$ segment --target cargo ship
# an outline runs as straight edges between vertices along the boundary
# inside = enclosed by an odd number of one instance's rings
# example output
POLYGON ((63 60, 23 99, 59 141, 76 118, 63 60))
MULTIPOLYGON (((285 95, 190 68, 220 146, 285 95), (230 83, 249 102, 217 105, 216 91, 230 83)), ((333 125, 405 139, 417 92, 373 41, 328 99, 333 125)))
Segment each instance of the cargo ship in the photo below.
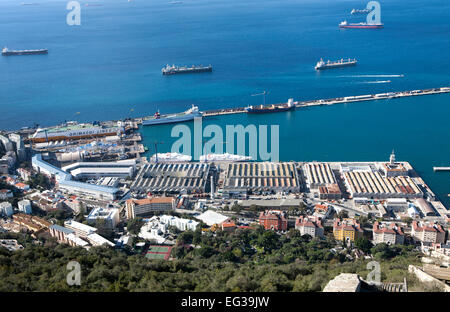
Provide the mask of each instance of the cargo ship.
POLYGON ((250 106, 245 108, 245 112, 255 114, 261 113, 265 113, 282 112, 291 110, 295 108, 294 102, 292 98, 290 98, 287 103, 279 104, 274 104, 267 106, 262 105, 258 106, 250 106))
POLYGON ((355 59, 350 59, 350 58, 346 60, 342 59, 337 61, 330 61, 324 62, 322 58, 321 58, 319 62, 318 61, 315 67, 316 71, 317 70, 329 69, 343 67, 356 65, 357 64, 357 60, 355 59))
POLYGON ((192 105, 192 107, 186 111, 181 113, 164 115, 160 115, 159 111, 156 112, 152 118, 146 119, 143 120, 142 125, 151 125, 164 124, 182 122, 188 121, 192 120, 197 117, 202 117, 202 112, 199 111, 197 106, 192 105))
POLYGON ((376 24, 369 24, 365 22, 357 23, 349 23, 346 21, 344 21, 339 24, 340 29, 341 28, 358 29, 376 29, 383 28, 384 25, 382 23, 376 24))
POLYGON ((371 10, 367 9, 352 9, 351 13, 352 15, 359 14, 363 14, 371 12, 371 10))
POLYGON ((48 53, 48 49, 44 49, 28 50, 10 50, 6 47, 2 49, 2 54, 3 56, 20 55, 25 55, 42 54, 46 54, 48 53))
POLYGON ((191 67, 183 66, 167 65, 161 70, 163 75, 169 75, 187 73, 211 72, 212 72, 212 67, 211 65, 205 66, 200 65, 198 66, 192 65, 191 67))
POLYGON ((118 121, 117 126, 105 126, 97 124, 93 124, 89 123, 79 124, 75 121, 71 121, 59 126, 48 128, 43 129, 39 128, 32 136, 31 141, 35 143, 40 143, 52 141, 69 140, 88 138, 96 137, 111 136, 117 135, 124 131, 122 123, 118 121))

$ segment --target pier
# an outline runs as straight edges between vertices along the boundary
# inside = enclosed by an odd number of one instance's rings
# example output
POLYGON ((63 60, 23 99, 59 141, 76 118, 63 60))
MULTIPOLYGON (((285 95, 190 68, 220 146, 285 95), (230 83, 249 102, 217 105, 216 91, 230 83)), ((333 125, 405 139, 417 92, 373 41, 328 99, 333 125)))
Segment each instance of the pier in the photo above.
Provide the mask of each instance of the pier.
POLYGON ((433 167, 433 169, 435 172, 438 171, 450 171, 450 167, 433 167))
MULTIPOLYGON (((416 96, 432 95, 433 94, 450 93, 450 87, 440 87, 442 88, 437 88, 417 90, 408 91, 392 92, 376 94, 353 96, 342 97, 338 98, 324 99, 305 101, 298 101, 294 102, 295 107, 298 108, 326 105, 342 104, 347 103, 368 101, 398 98, 416 96)), ((245 108, 241 107, 236 108, 232 108, 209 110, 203 112, 204 117, 224 115, 246 113, 245 108)))

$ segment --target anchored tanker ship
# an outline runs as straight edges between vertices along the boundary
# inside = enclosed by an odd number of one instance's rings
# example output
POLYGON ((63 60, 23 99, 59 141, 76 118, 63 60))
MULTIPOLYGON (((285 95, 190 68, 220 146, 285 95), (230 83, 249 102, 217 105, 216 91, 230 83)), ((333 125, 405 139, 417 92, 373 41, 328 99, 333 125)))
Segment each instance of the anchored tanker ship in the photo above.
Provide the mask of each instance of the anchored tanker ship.
POLYGON ((2 49, 2 54, 3 56, 20 55, 25 55, 42 54, 46 54, 48 53, 48 49, 44 49, 28 50, 10 50, 6 47, 2 49))
POLYGON ((174 65, 170 66, 171 65, 165 65, 167 66, 161 69, 163 75, 169 75, 185 73, 189 73, 208 72, 212 72, 212 67, 211 65, 205 66, 200 65, 198 66, 192 65, 191 67, 183 66, 179 67, 174 65))
POLYGON ((357 64, 357 60, 355 59, 351 59, 349 58, 348 60, 340 59, 342 60, 332 62, 328 60, 326 63, 325 63, 322 58, 316 65, 315 68, 317 70, 329 69, 355 65, 357 64))
POLYGON ((383 28, 383 24, 382 23, 376 24, 377 23, 372 24, 364 23, 366 22, 356 23, 349 23, 346 21, 344 21, 339 24, 340 29, 341 28, 358 29, 376 29, 383 28))
POLYGON ((186 111, 181 113, 165 115, 160 115, 159 111, 155 113, 153 117, 148 119, 144 119, 142 123, 142 125, 149 125, 164 124, 181 122, 193 120, 196 117, 202 117, 202 113, 199 111, 197 106, 192 105, 192 107, 186 111))

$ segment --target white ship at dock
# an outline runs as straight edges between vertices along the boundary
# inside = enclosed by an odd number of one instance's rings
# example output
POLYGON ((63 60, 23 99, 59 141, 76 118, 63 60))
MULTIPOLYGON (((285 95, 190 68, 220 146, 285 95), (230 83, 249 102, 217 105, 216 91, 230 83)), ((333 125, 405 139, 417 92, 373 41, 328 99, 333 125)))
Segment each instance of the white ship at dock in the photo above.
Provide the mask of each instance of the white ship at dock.
POLYGON ((142 120, 142 125, 146 126, 147 125, 152 125, 163 124, 183 122, 192 120, 197 117, 202 117, 202 112, 200 112, 197 106, 192 105, 192 107, 186 111, 181 113, 172 114, 164 115, 160 115, 159 111, 155 113, 153 117, 146 119, 142 120))
POLYGON ((70 140, 89 138, 118 135, 125 131, 124 124, 120 121, 115 125, 104 125, 87 123, 79 124, 73 120, 59 126, 44 128, 38 128, 31 138, 31 142, 38 143, 53 141, 70 140))

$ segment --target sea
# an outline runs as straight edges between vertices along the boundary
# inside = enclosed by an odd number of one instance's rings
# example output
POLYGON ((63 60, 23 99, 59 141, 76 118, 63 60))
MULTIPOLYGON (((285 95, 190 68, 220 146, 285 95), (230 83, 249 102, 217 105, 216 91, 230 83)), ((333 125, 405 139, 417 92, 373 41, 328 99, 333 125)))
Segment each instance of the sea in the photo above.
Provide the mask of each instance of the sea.
MULTIPOLYGON (((292 98, 298 101, 450 86, 450 2, 446 0, 380 0, 381 20, 385 27, 377 30, 338 29, 341 21, 360 22, 365 20, 365 15, 350 15, 351 9, 364 9, 369 1, 351 0, 107 0, 80 1, 80 25, 69 26, 67 20, 69 0, 1 0, 0 5, 0 46, 12 49, 49 49, 48 55, 0 57, 0 128, 11 130, 23 127, 55 125, 69 120, 86 122, 152 115, 158 110, 163 114, 184 111, 193 104, 203 110, 263 104, 263 96, 254 95, 267 90, 266 103, 280 103, 292 98), (161 68, 167 64, 184 65, 213 65, 213 73, 162 76, 161 68), (357 66, 318 72, 313 67, 320 58, 327 60, 357 58, 357 66)), ((283 161, 383 161, 394 149, 398 160, 409 161, 446 206, 450 208, 450 172, 433 172, 433 166, 450 166, 450 94, 434 95, 314 107, 290 112, 258 115, 239 114, 204 118, 203 125, 279 125, 279 159, 283 161)), ((142 127, 143 144, 149 149, 147 157, 155 152, 155 141, 159 152, 169 152, 176 138, 171 137, 172 125, 142 127)))

